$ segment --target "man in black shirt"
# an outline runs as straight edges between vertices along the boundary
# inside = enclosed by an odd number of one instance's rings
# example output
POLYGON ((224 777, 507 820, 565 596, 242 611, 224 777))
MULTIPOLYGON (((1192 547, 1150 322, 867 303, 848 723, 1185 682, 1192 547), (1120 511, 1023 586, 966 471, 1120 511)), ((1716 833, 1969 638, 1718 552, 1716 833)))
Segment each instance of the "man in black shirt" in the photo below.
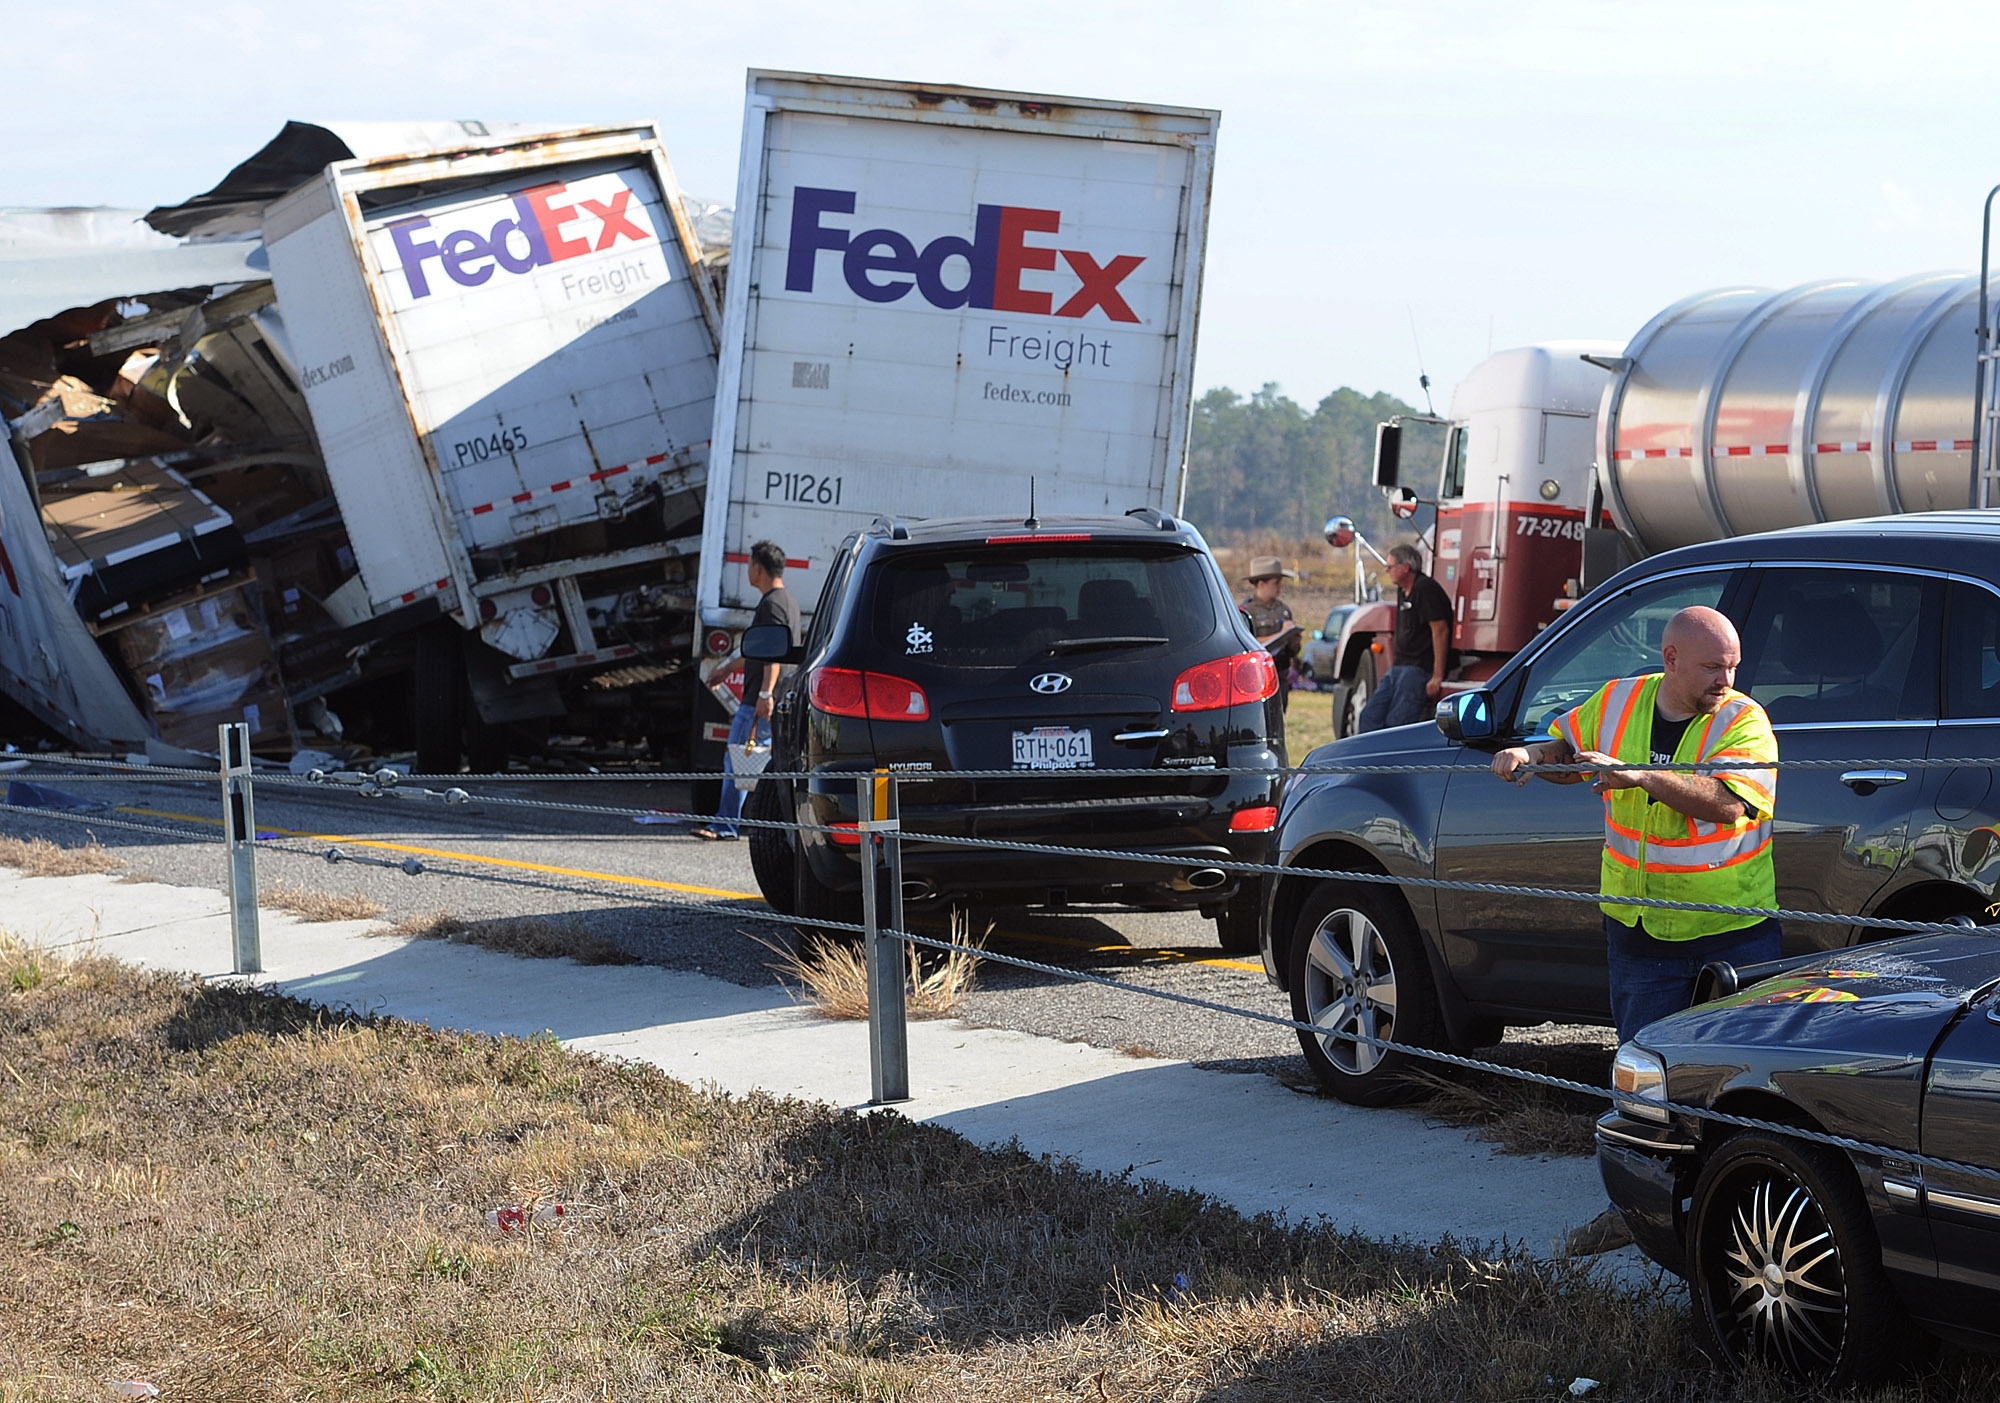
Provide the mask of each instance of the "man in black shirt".
MULTIPOLYGON (((748 581, 762 596, 752 618, 752 626, 778 624, 786 626, 794 647, 802 640, 801 614, 782 577, 786 563, 785 552, 774 542, 760 541, 752 546, 746 570, 748 581)), ((745 663, 743 698, 732 720, 729 738, 731 748, 749 743, 754 733, 757 744, 768 745, 776 685, 791 667, 774 663, 745 663)), ((715 823, 694 830, 694 837, 710 840, 735 840, 738 836, 736 822, 741 814, 744 792, 733 782, 733 757, 726 757, 721 801, 715 823)))
POLYGON ((1415 547, 1403 543, 1390 549, 1387 574, 1399 589, 1394 637, 1395 662, 1359 716, 1358 729, 1362 733, 1422 721, 1430 704, 1442 694, 1452 627, 1452 605, 1442 588, 1421 570, 1421 556, 1415 547))

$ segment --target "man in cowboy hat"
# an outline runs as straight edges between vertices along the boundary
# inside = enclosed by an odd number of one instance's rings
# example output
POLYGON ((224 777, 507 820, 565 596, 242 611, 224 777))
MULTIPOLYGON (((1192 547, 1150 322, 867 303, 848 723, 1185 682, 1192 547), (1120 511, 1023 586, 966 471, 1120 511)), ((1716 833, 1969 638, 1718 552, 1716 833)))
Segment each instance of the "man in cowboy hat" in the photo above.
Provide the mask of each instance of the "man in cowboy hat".
POLYGON ((1249 620, 1256 639, 1271 651, 1278 675, 1280 715, 1277 739, 1283 741, 1282 715, 1289 698, 1291 668, 1301 649, 1302 641, 1291 610, 1280 597, 1283 581, 1297 578, 1296 573, 1284 568, 1279 556, 1253 557, 1243 582, 1251 587, 1251 592, 1238 606, 1249 620))

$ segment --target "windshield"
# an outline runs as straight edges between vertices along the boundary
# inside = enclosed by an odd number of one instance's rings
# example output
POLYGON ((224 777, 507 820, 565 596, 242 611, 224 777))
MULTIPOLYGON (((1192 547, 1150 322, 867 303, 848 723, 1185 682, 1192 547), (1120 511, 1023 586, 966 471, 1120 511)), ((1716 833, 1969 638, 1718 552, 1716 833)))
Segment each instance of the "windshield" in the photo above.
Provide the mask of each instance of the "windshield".
POLYGON ((884 656, 903 659, 913 666, 1008 668, 1041 658, 1195 644, 1209 638, 1217 629, 1217 613, 1201 558, 1196 552, 1083 545, 1025 553, 1017 546, 914 555, 894 561, 880 573, 872 608, 872 639, 884 656))

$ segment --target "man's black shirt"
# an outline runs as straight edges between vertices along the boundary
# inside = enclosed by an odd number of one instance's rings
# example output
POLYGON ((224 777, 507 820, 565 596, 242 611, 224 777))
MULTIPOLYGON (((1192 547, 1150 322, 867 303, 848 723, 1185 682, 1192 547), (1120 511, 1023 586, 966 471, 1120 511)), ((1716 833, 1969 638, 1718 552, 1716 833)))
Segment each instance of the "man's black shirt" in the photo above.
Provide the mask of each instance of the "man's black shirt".
POLYGON ((1418 666, 1427 672, 1433 672, 1435 661, 1431 623, 1438 621, 1450 623, 1453 617, 1450 600, 1438 583, 1427 575, 1412 570, 1411 585, 1399 590, 1394 639, 1396 665, 1418 666))
POLYGON ((1650 738, 1651 761, 1656 764, 1671 763, 1678 746, 1686 731, 1696 717, 1692 716, 1676 721, 1667 719, 1659 709, 1656 702, 1650 738))
MULTIPOLYGON (((796 601, 788 589, 781 583, 762 595, 753 615, 751 626, 781 624, 787 627, 792 644, 796 647, 802 638, 801 616, 796 601)), ((790 665, 784 665, 779 676, 789 676, 795 669, 790 665)))

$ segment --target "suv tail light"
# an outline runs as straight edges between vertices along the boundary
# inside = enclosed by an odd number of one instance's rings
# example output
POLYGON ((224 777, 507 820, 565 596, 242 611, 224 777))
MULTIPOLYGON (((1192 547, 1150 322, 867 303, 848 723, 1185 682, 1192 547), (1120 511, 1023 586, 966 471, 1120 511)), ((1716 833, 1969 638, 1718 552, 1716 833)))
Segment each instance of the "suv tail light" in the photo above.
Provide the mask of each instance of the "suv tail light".
POLYGON ((1270 832, 1277 827, 1278 809, 1273 804, 1239 809, 1230 816, 1229 831, 1257 833, 1270 832))
POLYGON ((808 679, 808 694, 811 707, 826 714, 890 721, 920 721, 929 719, 928 697, 920 686, 892 675, 835 667, 814 668, 808 679))
POLYGON ((1170 709, 1176 712, 1209 710, 1263 701, 1275 695, 1278 687, 1276 667, 1268 652, 1260 649, 1195 665, 1183 671, 1174 682, 1170 709))

